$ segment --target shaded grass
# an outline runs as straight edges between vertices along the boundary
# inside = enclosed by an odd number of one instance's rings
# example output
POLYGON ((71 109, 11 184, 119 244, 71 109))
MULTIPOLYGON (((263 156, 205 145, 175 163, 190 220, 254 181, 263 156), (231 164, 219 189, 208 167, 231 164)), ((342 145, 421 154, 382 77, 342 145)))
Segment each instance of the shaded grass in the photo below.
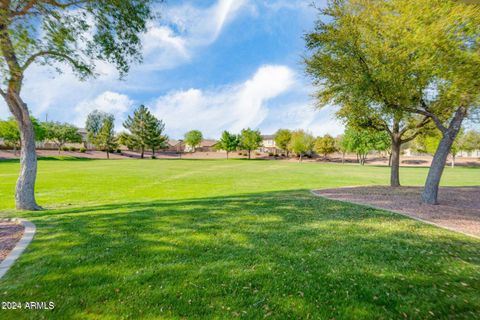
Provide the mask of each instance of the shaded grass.
MULTIPOLYGON (((387 212, 314 197, 307 192, 309 188, 361 184, 381 184, 388 178, 388 168, 363 168, 352 166, 233 161, 96 161, 87 163, 66 161, 59 163, 41 163, 39 189, 41 202, 57 209, 23 214, 37 225, 38 233, 34 241, 0 285, 3 301, 55 301, 57 308, 52 311, 0 311, 0 318, 67 319, 159 319, 228 319, 232 318, 261 319, 337 318, 386 319, 405 317, 421 319, 455 318, 472 319, 480 317, 480 241, 427 225, 387 212)), ((446 174, 447 184, 475 184, 480 171, 465 169, 446 174)), ((15 166, 0 163, 1 191, 10 196, 15 166)), ((420 182, 427 171, 412 168, 401 170, 406 181, 413 184, 420 182)), ((12 216, 12 211, 4 209, 3 214, 12 216)))

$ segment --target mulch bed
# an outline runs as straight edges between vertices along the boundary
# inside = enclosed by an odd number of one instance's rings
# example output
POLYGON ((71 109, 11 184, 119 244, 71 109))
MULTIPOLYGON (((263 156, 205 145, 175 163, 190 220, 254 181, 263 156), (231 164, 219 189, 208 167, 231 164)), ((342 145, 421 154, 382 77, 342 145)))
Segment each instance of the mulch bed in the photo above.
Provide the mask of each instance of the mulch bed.
POLYGON ((13 250, 16 244, 21 238, 24 232, 24 226, 18 222, 10 221, 0 221, 0 262, 4 260, 8 255, 11 250, 13 250))
POLYGON ((480 187, 446 187, 440 188, 439 195, 439 205, 425 205, 421 203, 420 196, 423 188, 417 187, 407 187, 393 188, 382 186, 373 186, 371 187, 355 187, 317 190, 313 193, 331 199, 345 201, 358 204, 362 204, 403 214, 415 218, 423 220, 451 229, 475 236, 480 238, 480 187))

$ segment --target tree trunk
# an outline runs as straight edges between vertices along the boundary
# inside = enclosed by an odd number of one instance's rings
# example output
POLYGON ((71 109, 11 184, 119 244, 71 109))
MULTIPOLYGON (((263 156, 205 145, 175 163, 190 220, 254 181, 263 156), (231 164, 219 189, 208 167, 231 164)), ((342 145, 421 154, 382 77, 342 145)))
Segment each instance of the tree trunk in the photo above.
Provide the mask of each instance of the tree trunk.
POLYGON ((455 166, 455 161, 456 155, 454 154, 452 154, 452 159, 451 166, 452 170, 455 166))
POLYGON ((302 162, 303 158, 302 159, 303 155, 301 153, 299 157, 299 162, 302 162))
POLYGON ((141 150, 141 159, 144 159, 144 148, 142 145, 141 150))
POLYGON ((109 153, 108 148, 106 154, 107 152, 107 159, 109 159, 109 153))
POLYGON ((391 165, 390 186, 393 187, 400 187, 400 177, 399 173, 400 163, 400 156, 401 140, 399 136, 395 135, 394 134, 391 138, 391 157, 390 155, 391 161, 391 165))
POLYGON ((20 160, 20 174, 16 184, 16 191, 15 195, 16 207, 19 210, 39 210, 42 208, 37 205, 35 198, 35 186, 37 170, 37 159, 35 141, 35 134, 33 125, 27 108, 25 104, 16 93, 9 93, 6 98, 7 105, 17 121, 20 132, 21 139, 20 160))
POLYGON ((448 128, 440 128, 443 136, 436 151, 430 167, 422 196, 423 203, 434 205, 438 203, 438 191, 441 178, 449 154, 454 141, 461 128, 461 126, 466 114, 466 109, 463 107, 459 107, 456 112, 454 117, 451 121, 448 128))
POLYGON ((226 153, 227 161, 229 158, 229 151, 227 151, 226 153))
POLYGON ((345 152, 342 152, 342 164, 346 163, 345 162, 345 152))
POLYGON ((248 150, 248 159, 251 159, 251 150, 248 150))

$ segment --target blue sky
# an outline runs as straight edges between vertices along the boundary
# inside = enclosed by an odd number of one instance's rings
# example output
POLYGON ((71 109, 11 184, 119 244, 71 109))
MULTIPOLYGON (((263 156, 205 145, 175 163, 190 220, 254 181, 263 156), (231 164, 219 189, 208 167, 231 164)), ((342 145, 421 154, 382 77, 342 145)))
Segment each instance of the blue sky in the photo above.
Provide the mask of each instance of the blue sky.
MULTIPOLYGON (((140 104, 145 104, 152 112, 165 121, 167 134, 173 138, 180 138, 187 130, 196 129, 203 131, 206 137, 217 138, 224 129, 236 132, 245 127, 258 128, 265 134, 274 133, 278 128, 305 129, 317 134, 330 133, 336 135, 344 129, 334 118, 334 108, 315 110, 310 81, 304 74, 301 57, 305 53, 303 35, 312 29, 317 12, 311 5, 311 0, 197 0, 193 1, 169 0, 159 8, 163 16, 159 21, 152 22, 144 39, 144 64, 134 66, 126 79, 119 81, 117 73, 112 66, 102 63, 97 67, 100 75, 97 79, 84 82, 77 80, 65 66, 63 74, 58 75, 50 67, 34 66, 27 73, 23 95, 34 116, 43 120, 48 116, 49 120, 72 122, 81 127, 90 111, 98 109, 113 113, 116 117, 117 132, 123 130, 121 123, 130 112, 140 104)), ((0 104, 0 118, 9 116, 6 106, 0 104)))

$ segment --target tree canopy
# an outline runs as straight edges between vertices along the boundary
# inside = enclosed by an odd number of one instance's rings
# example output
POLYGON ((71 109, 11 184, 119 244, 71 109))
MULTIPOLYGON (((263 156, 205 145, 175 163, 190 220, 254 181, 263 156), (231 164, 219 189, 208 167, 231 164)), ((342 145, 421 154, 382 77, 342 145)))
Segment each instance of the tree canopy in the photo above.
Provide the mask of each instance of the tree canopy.
POLYGON ((314 136, 310 133, 303 130, 297 130, 292 132, 291 138, 288 147, 289 150, 294 153, 299 157, 299 161, 302 161, 303 157, 304 156, 313 151, 315 140, 314 136))
POLYGON ((315 147, 314 145, 315 151, 319 154, 321 154, 326 158, 328 155, 337 151, 335 139, 331 136, 331 135, 327 134, 326 135, 322 137, 318 137, 315 142, 315 147))
POLYGON ((289 153, 288 146, 289 144, 291 139, 292 133, 290 130, 286 129, 279 129, 275 134, 275 141, 277 148, 278 148, 286 152, 288 157, 288 151, 289 153))
POLYGON ((193 152, 195 152, 196 149, 200 144, 203 140, 203 134, 198 130, 191 130, 185 134, 184 139, 185 144, 186 144, 191 147, 193 152))
POLYGON ((259 130, 253 130, 249 128, 242 130, 240 136, 240 148, 247 151, 248 155, 248 159, 251 159, 251 151, 255 150, 261 146, 262 140, 261 134, 259 130))
POLYGON ((133 116, 129 115, 123 126, 131 133, 129 134, 124 133, 120 141, 129 148, 138 149, 141 151, 141 158, 144 158, 145 149, 148 147, 152 150, 152 157, 156 156, 154 151, 164 147, 167 138, 163 133, 165 126, 163 121, 159 120, 143 105, 142 105, 134 111, 133 116))
POLYGON ((78 131, 78 128, 73 125, 68 123, 52 122, 44 122, 43 125, 45 132, 45 139, 53 143, 57 146, 59 153, 63 146, 67 143, 82 143, 82 137, 78 131))
POLYGON ((229 157, 229 153, 234 151, 238 149, 240 142, 240 140, 238 136, 227 131, 223 131, 220 141, 218 142, 217 149, 226 151, 227 155, 227 160, 229 157))

